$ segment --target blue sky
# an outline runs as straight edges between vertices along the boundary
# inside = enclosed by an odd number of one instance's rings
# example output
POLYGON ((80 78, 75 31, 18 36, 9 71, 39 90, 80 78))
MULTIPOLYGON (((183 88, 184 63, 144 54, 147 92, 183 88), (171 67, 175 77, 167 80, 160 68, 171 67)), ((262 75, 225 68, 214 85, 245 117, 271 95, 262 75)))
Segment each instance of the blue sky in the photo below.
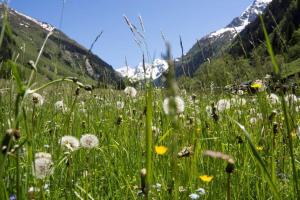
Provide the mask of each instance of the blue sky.
MULTIPOLYGON (((102 29, 104 33, 94 47, 93 52, 115 68, 124 66, 126 55, 129 66, 135 66, 141 61, 141 52, 134 41, 131 33, 123 18, 124 13, 139 28, 138 17, 140 14, 144 21, 146 33, 145 34, 151 57, 158 58, 165 50, 160 32, 162 31, 172 46, 172 52, 174 57, 180 56, 179 34, 182 38, 185 52, 189 50, 196 41, 206 34, 225 26, 235 17, 240 15, 254 0, 65 0, 65 5, 61 30, 73 39, 88 48, 102 29)), ((59 25, 63 0, 10 0, 10 6, 15 9, 39 20, 47 22, 59 28, 59 25)))

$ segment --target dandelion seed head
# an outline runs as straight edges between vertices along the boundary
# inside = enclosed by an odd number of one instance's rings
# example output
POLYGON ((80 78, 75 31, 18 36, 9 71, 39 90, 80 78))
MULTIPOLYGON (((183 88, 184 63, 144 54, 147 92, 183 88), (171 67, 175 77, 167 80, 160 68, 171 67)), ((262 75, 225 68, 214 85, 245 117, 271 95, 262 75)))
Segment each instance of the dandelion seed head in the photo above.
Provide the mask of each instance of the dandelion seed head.
POLYGON ((251 122, 249 123, 253 125, 256 124, 258 120, 256 119, 258 118, 253 117, 251 118, 250 118, 249 122, 251 122))
POLYGON ((77 150, 78 148, 79 150, 80 144, 77 138, 73 136, 70 136, 66 135, 68 136, 64 136, 59 140, 59 144, 64 147, 65 147, 70 150, 73 151, 77 150))
POLYGON ((175 114, 179 114, 183 113, 185 108, 185 104, 182 98, 178 96, 174 97, 176 98, 171 97, 165 98, 163 102, 163 109, 165 113, 165 114, 170 115, 175 114))
POLYGON ((54 105, 56 111, 58 111, 65 112, 67 109, 62 99, 61 101, 57 101, 54 105))
POLYGON ((231 105, 229 100, 223 99, 222 99, 218 101, 216 105, 217 110, 220 112, 222 112, 228 109, 230 109, 231 105))
POLYGON ((41 95, 37 93, 32 93, 32 100, 34 104, 38 106, 42 106, 44 103, 44 97, 41 95))
POLYGON ((195 191, 201 195, 205 195, 206 193, 205 189, 201 188, 199 188, 195 191))
POLYGON ((82 135, 80 139, 80 143, 82 147, 92 149, 90 148, 94 148, 98 146, 99 142, 98 137, 92 134, 84 134, 86 135, 82 135))
POLYGON ((117 101, 116 105, 118 110, 120 110, 124 108, 124 102, 118 101, 117 101))
POLYGON ((132 97, 132 98, 136 97, 137 93, 137 90, 133 87, 126 87, 124 90, 125 94, 128 96, 132 97))
POLYGON ((36 158, 34 164, 34 176, 38 179, 43 179, 52 174, 52 167, 53 163, 50 154, 50 159, 48 154, 47 156, 45 155, 47 154, 40 152, 42 153, 37 153, 36 156, 41 156, 41 155, 45 156, 47 157, 40 157, 36 158))
POLYGON ((199 199, 200 197, 201 196, 195 193, 193 193, 189 195, 190 199, 199 199))
POLYGON ((270 102, 270 103, 274 105, 274 104, 278 104, 280 102, 279 98, 276 94, 272 93, 269 95, 268 94, 268 99, 270 102))

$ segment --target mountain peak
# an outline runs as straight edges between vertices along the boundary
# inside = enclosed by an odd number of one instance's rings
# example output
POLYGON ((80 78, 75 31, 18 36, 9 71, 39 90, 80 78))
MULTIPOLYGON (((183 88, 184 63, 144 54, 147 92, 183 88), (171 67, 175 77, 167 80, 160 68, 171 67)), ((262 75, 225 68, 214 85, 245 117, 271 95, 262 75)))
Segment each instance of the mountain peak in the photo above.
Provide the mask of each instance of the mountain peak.
POLYGON ((145 63, 145 71, 144 69, 142 61, 138 66, 134 68, 126 66, 121 68, 115 69, 124 77, 126 77, 130 79, 135 82, 135 81, 139 81, 145 79, 150 79, 155 80, 161 76, 163 72, 165 72, 168 68, 168 64, 165 60, 159 59, 155 59, 152 64, 148 63, 145 63))
POLYGON ((249 24, 255 20, 259 14, 263 13, 266 8, 272 1, 273 0, 255 0, 242 14, 242 15, 233 19, 232 22, 225 27, 214 32, 213 32, 206 37, 210 38, 221 37, 223 33, 230 32, 233 34, 233 38, 240 32, 249 24))

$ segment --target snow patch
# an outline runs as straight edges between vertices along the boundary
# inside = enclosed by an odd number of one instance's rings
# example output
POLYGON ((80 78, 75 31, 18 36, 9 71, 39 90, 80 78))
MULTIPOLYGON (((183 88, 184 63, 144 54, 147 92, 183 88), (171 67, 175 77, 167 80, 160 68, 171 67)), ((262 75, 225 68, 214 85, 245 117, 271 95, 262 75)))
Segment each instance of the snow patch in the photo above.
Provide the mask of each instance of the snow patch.
POLYGON ((120 73, 123 77, 126 77, 130 79, 135 82, 138 81, 146 79, 150 79, 154 80, 160 77, 168 68, 168 64, 165 60, 159 59, 155 59, 152 64, 148 63, 145 63, 145 69, 144 69, 142 61, 137 67, 134 68, 130 67, 124 67, 116 69, 116 71, 120 73))
POLYGON ((206 37, 211 38, 222 37, 223 34, 227 32, 231 32, 233 36, 234 37, 243 30, 244 30, 246 26, 255 20, 259 14, 263 13, 266 8, 268 5, 268 4, 272 2, 272 0, 255 0, 252 5, 247 8, 242 14, 240 17, 236 18, 228 25, 224 28, 222 28, 214 32, 211 33, 206 37))
MULTIPOLYGON (((28 20, 29 20, 35 23, 41 27, 45 30, 49 32, 53 31, 55 28, 55 27, 47 23, 39 21, 33 18, 28 16, 13 9, 11 9, 11 14, 15 15, 16 14, 27 19, 28 20)), ((30 26, 27 26, 29 25, 25 26, 25 23, 24 26, 28 28, 30 26)))

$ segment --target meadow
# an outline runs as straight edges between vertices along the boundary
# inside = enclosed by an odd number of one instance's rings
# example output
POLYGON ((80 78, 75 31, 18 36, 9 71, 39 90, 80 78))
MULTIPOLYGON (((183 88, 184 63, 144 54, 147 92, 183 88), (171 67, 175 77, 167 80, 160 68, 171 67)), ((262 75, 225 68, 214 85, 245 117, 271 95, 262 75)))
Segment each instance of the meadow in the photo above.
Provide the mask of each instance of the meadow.
MULTIPOLYGON (((10 68, 10 78, 0 81, 0 135, 1 139, 0 168, 0 199, 91 199, 259 199, 299 199, 300 155, 299 141, 300 137, 300 103, 298 87, 285 91, 280 81, 280 72, 266 31, 263 26, 266 39, 266 46, 274 68, 275 77, 268 76, 264 79, 253 81, 248 90, 227 90, 220 88, 200 89, 196 91, 186 91, 176 84, 170 53, 167 45, 169 65, 166 88, 155 88, 150 80, 145 81, 143 87, 135 88, 129 81, 125 81, 126 86, 124 90, 94 88, 72 76, 47 82, 37 80, 38 63, 48 37, 53 33, 48 34, 36 60, 31 62, 31 75, 24 78, 15 62, 7 61, 10 68), (268 87, 275 80, 279 86, 276 91, 268 87)), ((0 39, 2 43, 4 32, 3 28, 0 39)))
POLYGON ((16 195, 22 199, 172 199, 298 199, 294 188, 299 178, 299 143, 300 131, 298 127, 299 115, 299 100, 295 95, 287 93, 282 99, 275 94, 269 95, 268 90, 258 83, 254 86, 260 91, 252 95, 239 91, 239 94, 232 94, 212 88, 211 91, 201 91, 192 94, 183 90, 179 91, 176 98, 166 96, 169 90, 150 88, 137 91, 130 87, 123 91, 97 89, 92 91, 78 88, 78 83, 59 83, 34 92, 25 93, 24 98, 18 101, 18 87, 13 80, 1 82, 1 93, 0 97, 2 142, 1 165, 1 199, 15 199, 16 195), (293 177, 293 164, 298 172, 293 177), (282 102, 286 105, 287 111, 282 110, 282 102), (85 134, 90 134, 86 140, 82 139, 85 134))

